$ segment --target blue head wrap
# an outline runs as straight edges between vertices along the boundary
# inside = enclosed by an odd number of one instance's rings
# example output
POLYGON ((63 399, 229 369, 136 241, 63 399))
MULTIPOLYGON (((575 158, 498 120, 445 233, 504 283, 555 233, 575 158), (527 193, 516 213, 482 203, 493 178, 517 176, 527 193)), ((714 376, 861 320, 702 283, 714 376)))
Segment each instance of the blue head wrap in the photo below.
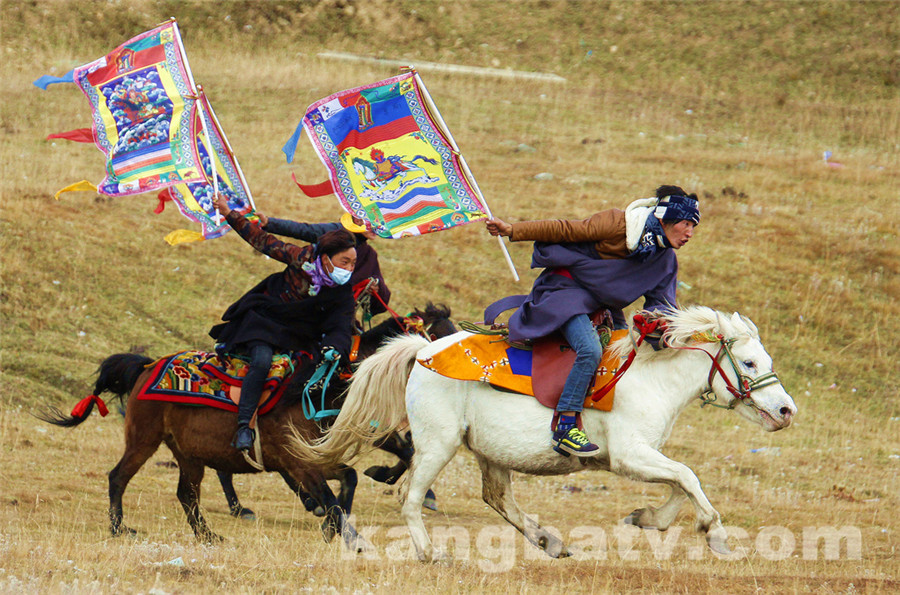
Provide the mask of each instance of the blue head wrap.
POLYGON ((667 222, 672 221, 687 220, 699 225, 700 219, 699 204, 697 200, 690 197, 679 195, 673 195, 660 199, 654 214, 660 219, 667 222))

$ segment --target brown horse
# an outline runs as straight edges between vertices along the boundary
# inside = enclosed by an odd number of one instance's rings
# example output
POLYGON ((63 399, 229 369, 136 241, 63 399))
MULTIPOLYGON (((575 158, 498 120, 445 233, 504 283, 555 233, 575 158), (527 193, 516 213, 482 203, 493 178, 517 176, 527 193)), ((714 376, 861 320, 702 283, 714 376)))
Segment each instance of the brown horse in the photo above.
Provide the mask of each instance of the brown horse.
MULTIPOLYGON (((206 466, 228 474, 259 472, 247 462, 241 453, 230 446, 235 426, 235 413, 209 407, 199 407, 131 398, 125 412, 125 451, 119 462, 109 473, 110 529, 113 535, 136 532, 123 525, 122 497, 129 481, 164 442, 177 460, 179 471, 177 497, 197 538, 204 542, 221 541, 221 537, 211 531, 200 511, 199 503, 201 483, 206 466)), ((303 383, 295 373, 283 396, 270 412, 257 418, 262 455, 266 470, 278 472, 308 494, 326 511, 322 529, 327 542, 340 532, 349 550, 360 552, 370 547, 348 522, 347 514, 326 483, 326 479, 339 474, 340 468, 318 466, 298 461, 287 449, 289 430, 292 426, 309 439, 322 435, 317 424, 305 418, 300 397, 303 383)), ((93 395, 111 392, 122 402, 128 393, 134 398, 149 378, 154 360, 137 354, 115 354, 102 362, 93 395)), ((37 415, 40 419, 64 427, 74 427, 86 420, 94 408, 95 400, 91 399, 68 415, 52 407, 37 415)))

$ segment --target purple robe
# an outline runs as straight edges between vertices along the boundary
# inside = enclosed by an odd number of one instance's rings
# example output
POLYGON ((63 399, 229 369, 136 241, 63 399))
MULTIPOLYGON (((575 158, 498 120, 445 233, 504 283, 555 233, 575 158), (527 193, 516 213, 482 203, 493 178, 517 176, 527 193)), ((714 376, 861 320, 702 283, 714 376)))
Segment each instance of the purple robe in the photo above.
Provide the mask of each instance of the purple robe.
POLYGON ((562 327, 569 319, 578 314, 589 314, 603 308, 611 310, 617 327, 625 328, 623 309, 641 297, 645 298, 644 308, 651 309, 674 307, 676 303, 677 259, 673 249, 663 249, 644 262, 634 258, 600 259, 592 243, 576 243, 556 244, 535 242, 531 267, 545 269, 535 281, 531 292, 521 306, 509 319, 509 338, 516 341, 536 339, 548 335, 562 327), (566 269, 572 278, 554 271, 556 269, 566 269))

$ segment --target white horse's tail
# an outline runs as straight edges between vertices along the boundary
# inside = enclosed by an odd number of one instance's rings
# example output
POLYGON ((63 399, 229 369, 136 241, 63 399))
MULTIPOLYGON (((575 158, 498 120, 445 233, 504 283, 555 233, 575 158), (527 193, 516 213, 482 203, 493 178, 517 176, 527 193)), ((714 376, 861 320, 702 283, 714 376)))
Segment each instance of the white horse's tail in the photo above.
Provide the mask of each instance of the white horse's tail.
POLYGON ((346 462, 362 453, 363 447, 371 447, 396 430, 406 419, 405 395, 407 382, 418 352, 430 343, 419 335, 404 335, 390 340, 373 355, 364 360, 354 373, 343 406, 333 425, 319 438, 310 441, 291 427, 290 452, 303 461, 320 465, 333 465, 346 462))

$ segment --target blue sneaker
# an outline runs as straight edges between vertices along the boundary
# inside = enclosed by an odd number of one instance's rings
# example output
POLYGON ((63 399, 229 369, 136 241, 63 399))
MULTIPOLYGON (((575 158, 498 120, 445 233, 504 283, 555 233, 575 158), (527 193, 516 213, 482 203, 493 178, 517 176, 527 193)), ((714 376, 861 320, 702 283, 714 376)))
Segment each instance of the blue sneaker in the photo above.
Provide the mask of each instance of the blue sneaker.
POLYGON ((578 457, 591 457, 600 454, 600 448, 589 440, 583 430, 573 426, 574 427, 561 428, 554 432, 552 440, 554 444, 554 450, 565 456, 572 454, 578 457))

